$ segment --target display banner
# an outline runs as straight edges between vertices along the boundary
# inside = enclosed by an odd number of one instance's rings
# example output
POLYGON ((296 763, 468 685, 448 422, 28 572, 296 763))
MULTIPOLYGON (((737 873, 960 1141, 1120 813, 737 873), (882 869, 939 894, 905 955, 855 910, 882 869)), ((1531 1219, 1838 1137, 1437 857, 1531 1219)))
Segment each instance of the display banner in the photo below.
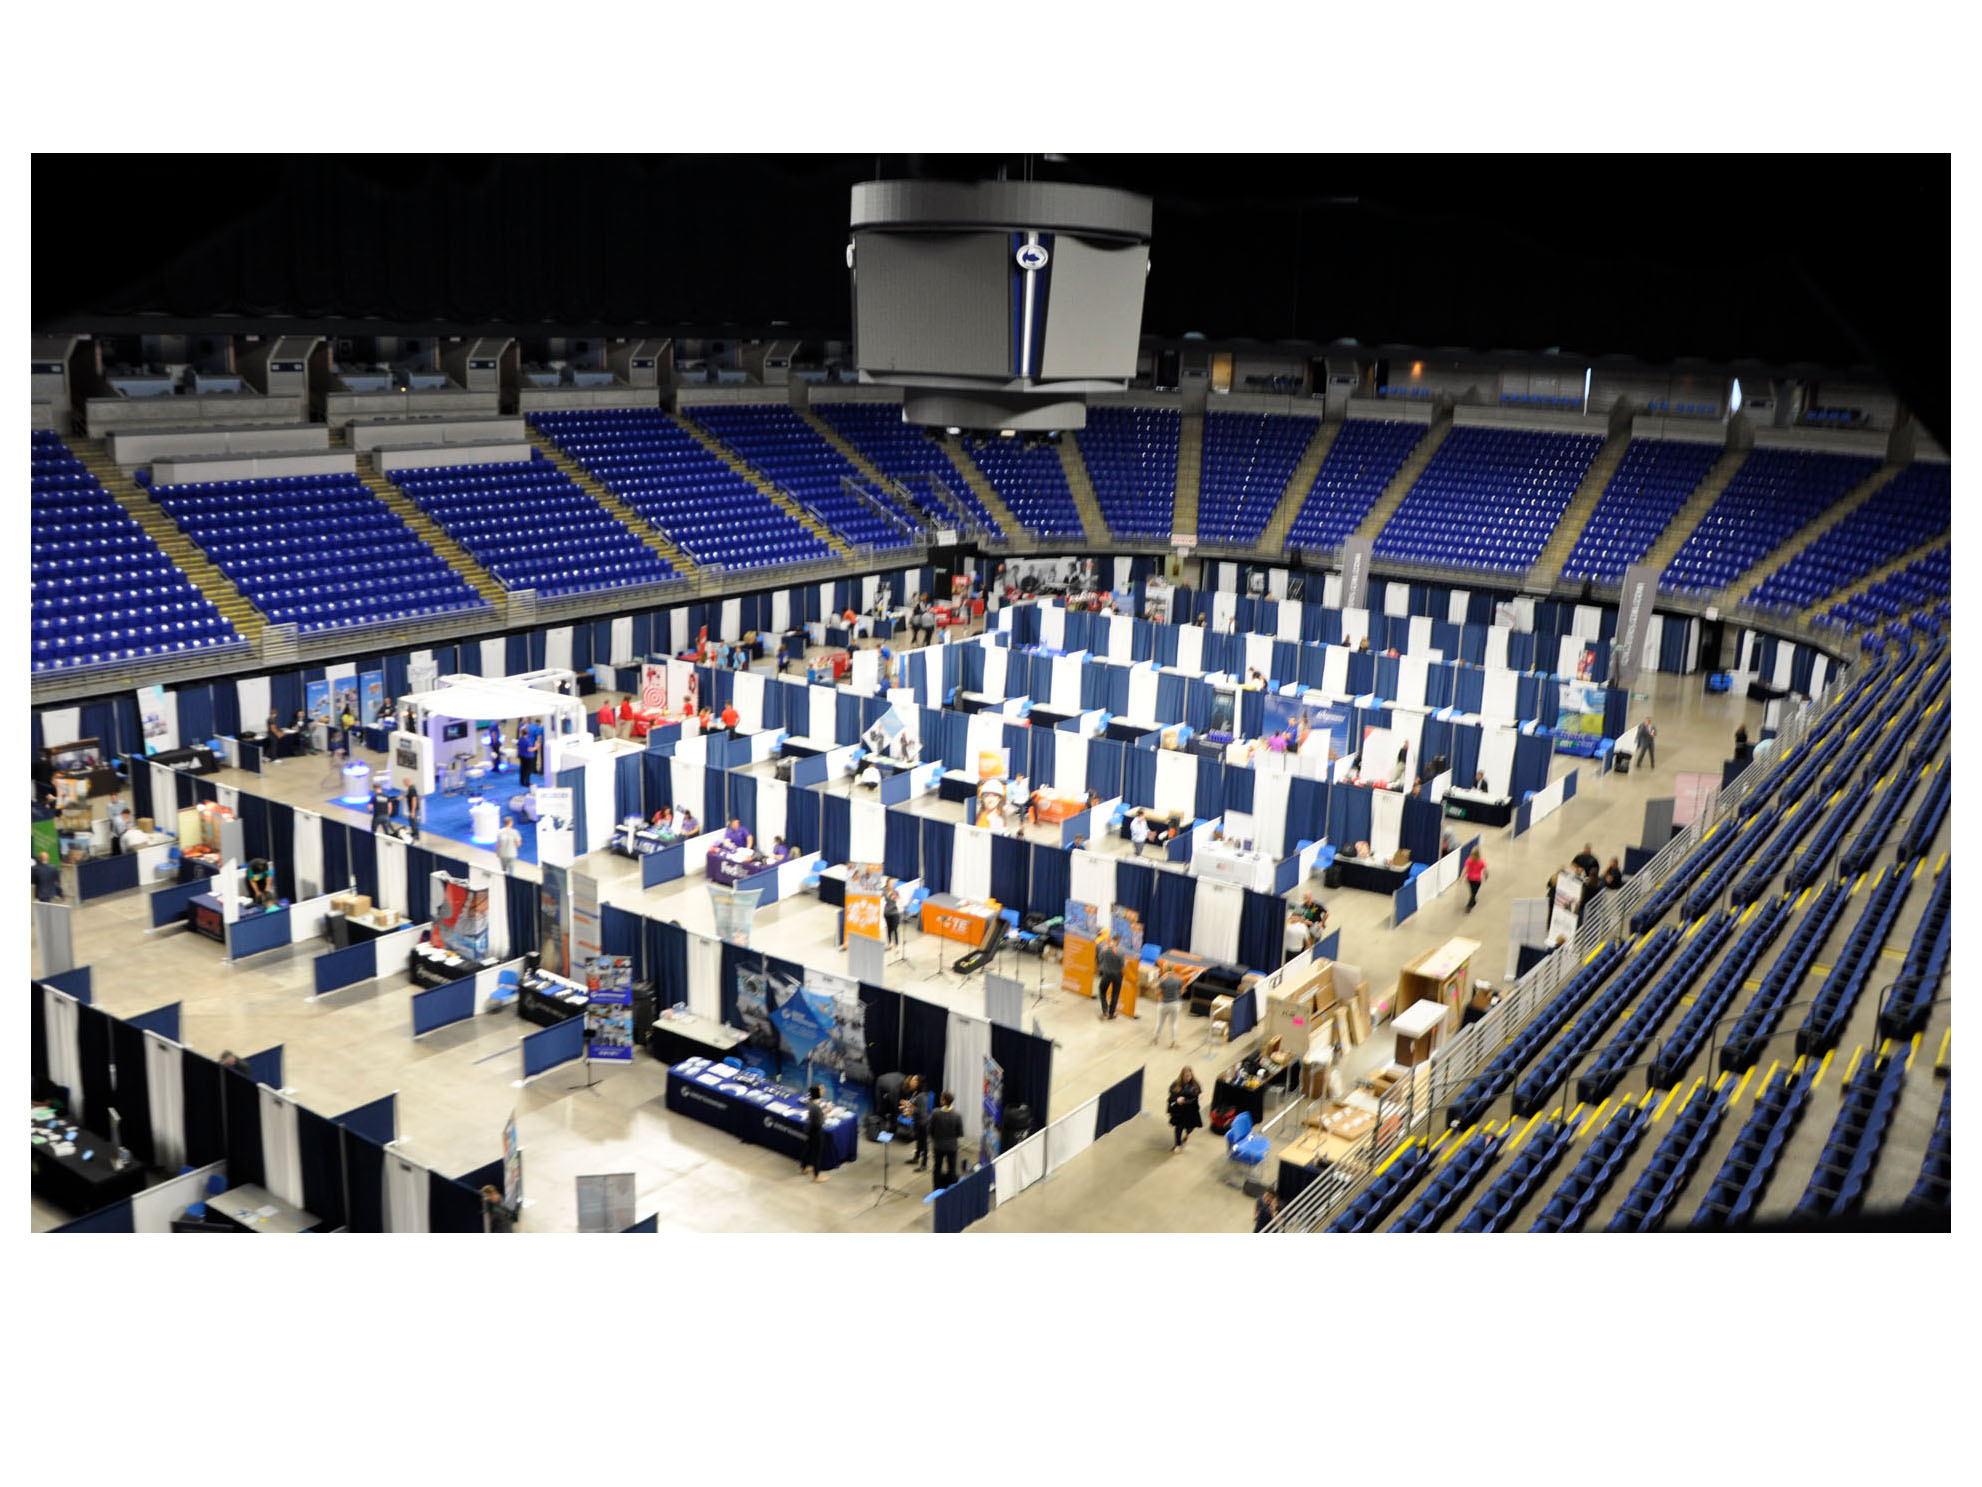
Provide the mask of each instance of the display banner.
POLYGON ((330 694, 330 721, 339 720, 347 708, 354 717, 359 717, 361 702, 357 673, 353 672, 334 676, 329 679, 330 694))
MULTIPOLYGON (((1605 687, 1588 681, 1565 679, 1559 682, 1557 733, 1601 736, 1604 721, 1605 687)), ((1593 654, 1586 650, 1582 655, 1589 659, 1593 654)))
POLYGON ((432 922, 432 943, 466 959, 480 961, 487 959, 489 943, 489 890, 485 887, 475 887, 444 872, 436 871, 431 875, 429 899, 432 922))
POLYGON ((393 786, 402 788, 410 782, 425 796, 433 794, 435 783, 432 740, 423 733, 394 732, 390 738, 388 779, 393 786))
POLYGON ((361 673, 359 680, 360 684, 361 702, 359 715, 366 726, 376 725, 380 720, 384 698, 384 680, 382 671, 361 673))
POLYGON ((328 727, 332 724, 331 683, 327 680, 305 682, 305 706, 308 719, 311 723, 319 723, 328 727))
POLYGON ((762 889, 741 890, 710 882, 706 887, 710 897, 716 937, 725 942, 744 948, 749 948, 754 911, 762 897, 762 889))
POLYGON ((173 750, 179 747, 176 700, 161 685, 137 689, 136 696, 145 751, 147 755, 173 750))
POLYGON ((546 861, 542 863, 542 878, 539 891, 539 964, 543 970, 566 978, 570 976, 568 896, 568 868, 561 864, 546 861))
POLYGON ((516 1114, 513 1110, 503 1129, 503 1180, 504 1206, 513 1214, 520 1212, 523 1189, 523 1156, 517 1128, 516 1114))
POLYGON ((1580 909, 1584 892, 1582 881, 1566 871, 1557 876, 1554 892, 1554 909, 1548 932, 1549 943, 1556 944, 1573 941, 1577 933, 1580 909))
POLYGON ((429 651, 418 651, 411 654, 408 664, 408 693, 423 693, 436 689, 439 675, 438 666, 429 651))
POLYGON ((1136 912, 1114 904, 1110 912, 1110 928, 1124 963, 1123 981, 1118 1010, 1123 1015, 1135 1017, 1139 975, 1142 963, 1143 932, 1136 912))
POLYGON ((641 667, 640 702, 642 709, 666 710, 668 696, 668 665, 664 662, 646 662, 641 667))
POLYGON ((1278 734, 1287 740, 1289 753, 1306 754, 1318 734, 1326 742, 1326 758, 1333 762, 1347 750, 1352 720, 1347 708, 1271 693, 1263 698, 1263 738, 1278 734))
POLYGON ((885 939, 884 895, 886 891, 886 877, 870 865, 849 868, 845 903, 847 933, 878 941, 885 939))
POLYGON ((532 790, 537 813, 536 844, 540 863, 569 867, 574 859, 573 804, 570 788, 538 786, 532 790))
POLYGON ((1096 942, 1098 935, 1098 912, 1095 905, 1069 899, 1064 910, 1061 990, 1091 997, 1095 994, 1094 975, 1096 942))
POLYGON ((818 1048, 831 1042, 834 1036, 836 1015, 833 997, 801 986, 790 990, 772 1012, 772 1022, 779 1034, 782 1054, 794 1064, 808 1064, 818 1048))
POLYGON ((636 1179, 633 1173, 582 1175, 576 1178, 578 1233, 622 1233, 635 1223, 636 1179))
POLYGON ((1154 623, 1165 624, 1170 623, 1175 591, 1175 586, 1166 580, 1151 578, 1144 585, 1144 618, 1154 623))
POLYGON ((572 937, 572 962, 575 969, 574 979, 585 978, 591 985, 590 976, 602 954, 602 928, 598 881, 592 874, 573 869, 569 873, 572 937))
POLYGON ((1342 594, 1340 608, 1345 609, 1361 609, 1366 607, 1374 541, 1373 537, 1352 535, 1344 539, 1340 551, 1342 567, 1342 594))
POLYGON ((1618 617, 1610 658, 1610 681, 1613 686, 1628 689, 1638 675, 1646 636, 1652 620, 1661 570, 1657 564, 1633 564, 1625 570, 1620 595, 1618 617))
POLYGON ((987 1056, 984 1061, 984 1069, 982 1095, 983 1127, 979 1142, 978 1165, 988 1164, 1000 1154, 1002 1121, 1004 1109, 1004 1083, 1002 1066, 994 1059, 987 1056))
POLYGON ((588 1062, 631 1063, 634 1039, 633 1018, 633 993, 629 982, 626 986, 602 985, 588 988, 585 1016, 586 1058, 588 1062))

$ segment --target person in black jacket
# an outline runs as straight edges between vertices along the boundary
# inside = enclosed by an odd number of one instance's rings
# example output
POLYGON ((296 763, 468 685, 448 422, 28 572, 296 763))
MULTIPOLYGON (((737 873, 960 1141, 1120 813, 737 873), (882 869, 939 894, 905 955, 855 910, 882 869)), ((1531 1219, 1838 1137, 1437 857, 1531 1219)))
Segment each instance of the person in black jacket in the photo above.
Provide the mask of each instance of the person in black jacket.
POLYGON ((929 1132, 932 1113, 932 1099, 930 1091, 922 1087, 919 1075, 910 1075, 904 1088, 904 1094, 908 1104, 915 1143, 913 1166, 915 1170, 927 1170, 929 1158, 929 1132))
POLYGON ((1603 875, 1602 882, 1606 890, 1614 891, 1623 887, 1625 880, 1617 858, 1613 857, 1603 875))
POLYGON ((1572 858, 1572 864, 1584 878, 1588 878, 1597 874, 1599 869, 1599 859, 1595 856, 1591 844, 1586 843, 1581 852, 1572 858))
POLYGON ((60 868, 50 860, 48 852, 44 850, 37 853, 31 869, 36 900, 44 902, 58 900, 63 896, 60 868))
POLYGON ((1096 995, 1100 1005, 1100 1016, 1106 1020, 1116 1017, 1123 983, 1124 961, 1112 935, 1104 934, 1097 943, 1095 954, 1095 975, 1096 995))
POLYGON ((809 1087, 805 1116, 805 1143, 799 1169, 801 1176, 810 1170, 814 1182, 823 1182, 826 1178, 819 1166, 824 1147, 825 1110, 822 1085, 814 1084, 809 1087))
POLYGON ((934 1152, 934 1165, 932 1175, 932 1190, 938 1191, 958 1181, 958 1148, 963 1129, 963 1117, 955 1108, 955 1094, 946 1090, 941 1094, 938 1107, 929 1120, 929 1134, 934 1152))
POLYGON ((1181 1151, 1187 1143, 1190 1132, 1203 1124, 1199 1104, 1202 1092, 1191 1069, 1186 1065, 1169 1088, 1167 1099, 1168 1116, 1173 1128, 1173 1155, 1181 1151))

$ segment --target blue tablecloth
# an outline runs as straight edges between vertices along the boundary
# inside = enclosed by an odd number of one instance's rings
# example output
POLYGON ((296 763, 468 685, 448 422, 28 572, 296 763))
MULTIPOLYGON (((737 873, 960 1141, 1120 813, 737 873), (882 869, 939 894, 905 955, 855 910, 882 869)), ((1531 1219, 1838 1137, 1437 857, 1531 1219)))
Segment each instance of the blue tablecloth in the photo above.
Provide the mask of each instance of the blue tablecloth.
MULTIPOLYGON (((665 1107, 721 1129, 748 1143, 762 1145, 798 1161, 803 1157, 805 1142, 805 1099, 800 1093, 767 1080, 753 1070, 739 1070, 696 1057, 670 1067, 666 1080, 665 1107)), ((821 1168, 828 1171, 857 1159, 859 1121, 850 1113, 826 1124, 821 1168)))

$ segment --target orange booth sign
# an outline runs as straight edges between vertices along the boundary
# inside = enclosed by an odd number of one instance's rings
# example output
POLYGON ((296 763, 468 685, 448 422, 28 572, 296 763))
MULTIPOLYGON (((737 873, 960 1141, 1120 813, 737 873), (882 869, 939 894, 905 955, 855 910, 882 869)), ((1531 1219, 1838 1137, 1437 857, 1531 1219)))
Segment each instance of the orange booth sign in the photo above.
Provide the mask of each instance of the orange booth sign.
POLYGON ((988 934, 992 917, 998 912, 995 905, 969 904, 941 895, 925 899, 921 911, 922 932, 974 947, 980 946, 988 934))

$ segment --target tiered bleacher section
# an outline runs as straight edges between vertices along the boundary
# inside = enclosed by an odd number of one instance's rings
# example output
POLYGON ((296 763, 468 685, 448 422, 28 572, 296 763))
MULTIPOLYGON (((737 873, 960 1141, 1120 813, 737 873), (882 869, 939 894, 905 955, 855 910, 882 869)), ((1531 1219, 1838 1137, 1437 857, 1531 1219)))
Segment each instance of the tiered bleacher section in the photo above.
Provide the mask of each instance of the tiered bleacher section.
POLYGON ((1815 623, 1869 626, 1898 617, 1910 610, 1949 598, 1951 550, 1944 547, 1931 552, 1877 583, 1863 593, 1834 605, 1826 614, 1817 617, 1815 623))
POLYGON ((1724 451, 1717 445, 1653 439, 1633 439, 1563 567, 1564 578, 1605 583, 1620 582, 1626 568, 1646 555, 1724 451))
POLYGON ((822 540, 658 409, 537 412, 530 415, 530 423, 701 566, 747 569, 830 558, 832 551, 822 540))
POLYGON ((1603 442, 1601 436, 1468 426, 1454 428, 1375 541, 1376 556, 1466 568, 1521 573, 1534 566, 1603 442))
POLYGON ((955 471, 949 458, 922 427, 905 423, 899 403, 823 403, 814 404, 812 410, 881 472, 907 487, 919 507, 945 526, 962 517, 964 526, 976 526, 996 537, 1004 537, 1002 526, 955 471), (931 488, 932 475, 949 492, 948 499, 931 488), (960 504, 960 513, 951 503, 960 504))
POLYGON ((965 448, 1008 509, 1024 527, 1040 536, 1063 536, 1084 540, 1085 528, 1069 488, 1058 451, 1048 443, 995 437, 966 439, 965 448))
POLYGON ((878 551, 910 546, 912 539, 904 521, 891 519, 847 491, 843 481, 867 488, 861 473, 787 405, 702 405, 683 412, 853 546, 869 546, 878 551))
POLYGON ((1880 467, 1879 458, 1782 449, 1755 449, 1670 561, 1662 577, 1662 586, 1686 593, 1709 592, 1724 587, 1831 507, 1880 467))
POLYGON ((1292 415, 1211 412, 1205 418, 1197 525, 1200 544, 1250 545, 1259 539, 1316 430, 1317 419, 1292 415))
POLYGON ((1397 420, 1352 419, 1345 422, 1323 461, 1289 533, 1289 544, 1304 548, 1333 549, 1355 531, 1428 431, 1428 424, 1397 420))
POLYGON ((1181 417, 1176 410, 1095 406, 1089 410, 1087 426, 1075 435, 1099 504, 1111 532, 1128 537, 1167 536, 1172 533, 1181 417))
POLYGON ((530 589, 545 598, 613 588, 660 583, 679 576, 675 569, 546 459, 527 462, 394 470, 389 478, 429 517, 508 589, 530 589))
POLYGON ((1901 472, 1835 526, 1769 576, 1749 598, 1756 605, 1795 613, 1818 603, 1949 530, 1950 512, 1950 466, 1943 464, 1914 464, 1901 472))
POLYGON ((32 672, 58 671, 113 661, 127 662, 245 643, 214 606, 86 469, 54 432, 43 430, 31 434, 31 486, 32 672))
POLYGON ((157 487, 151 495, 272 623, 294 623, 299 634, 487 608, 489 604, 352 474, 263 479, 157 487))

